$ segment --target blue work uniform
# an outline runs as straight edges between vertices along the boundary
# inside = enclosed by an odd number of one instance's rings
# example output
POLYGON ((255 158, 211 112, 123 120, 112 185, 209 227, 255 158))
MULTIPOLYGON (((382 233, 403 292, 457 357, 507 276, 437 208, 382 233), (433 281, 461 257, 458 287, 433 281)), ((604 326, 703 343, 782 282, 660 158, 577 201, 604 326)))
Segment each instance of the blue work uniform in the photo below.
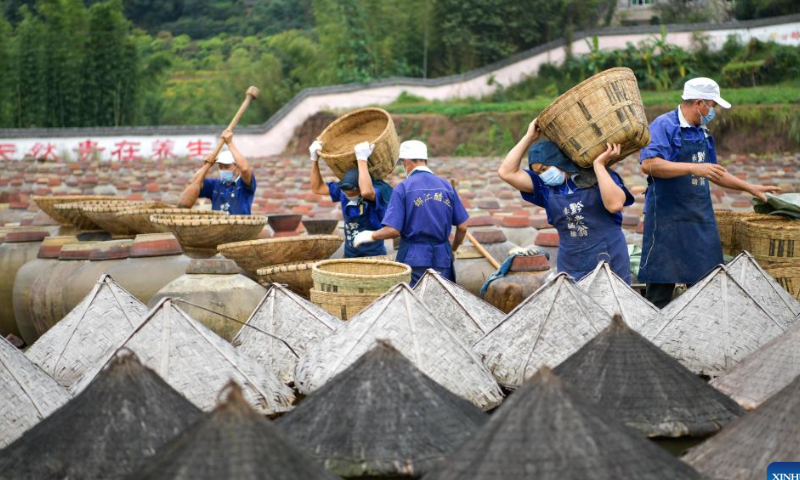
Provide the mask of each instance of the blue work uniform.
MULTIPOLYGON (((374 183, 375 195, 375 202, 362 199, 355 205, 348 205, 350 201, 342 190, 338 188, 336 182, 327 182, 331 200, 341 204, 345 229, 345 258, 353 258, 386 255, 387 252, 383 241, 365 243, 358 247, 353 246, 354 239, 359 232, 367 230, 377 230, 381 228, 383 218, 386 212, 387 204, 385 190, 382 186, 374 183)), ((391 187, 385 184, 389 189, 391 193, 391 187)))
MULTIPOLYGON (((561 185, 554 187, 546 186, 538 175, 526 169, 533 183, 533 193, 521 192, 523 199, 538 206, 545 208, 549 223, 557 229, 559 234, 559 253, 557 261, 558 271, 567 273, 577 281, 592 272, 599 262, 604 260, 608 262, 614 272, 627 283, 631 283, 630 262, 625 237, 621 227, 623 214, 607 212, 603 204, 599 186, 595 184, 587 188, 578 188, 571 178, 561 185)), ((626 198, 624 206, 634 204, 634 198, 624 185, 622 179, 614 172, 609 170, 612 179, 624 191, 626 198)))
MULTIPOLYGON (((638 277, 641 281, 651 284, 695 283, 717 265, 723 263, 722 249, 711 201, 709 180, 691 174, 668 179, 649 176, 646 198, 642 257, 638 277)), ((651 142, 640 154, 640 162, 657 157, 673 162, 690 163, 718 163, 713 139, 704 128, 690 125, 678 109, 660 116, 650 124, 651 142)))
POLYGON ((199 197, 211 199, 212 203, 212 210, 224 211, 232 215, 250 215, 256 187, 256 180, 254 175, 251 175, 251 186, 246 185, 241 178, 237 178, 234 182, 226 183, 217 178, 204 179, 199 197))
POLYGON ((453 255, 449 237, 453 226, 465 222, 469 217, 457 193, 449 182, 435 175, 426 167, 416 167, 409 175, 407 179, 399 184, 392 194, 386 214, 383 220, 383 225, 393 228, 401 232, 401 243, 396 260, 412 267, 412 278, 411 285, 414 286, 428 268, 432 268, 451 281, 455 281, 455 272, 453 266, 453 255))

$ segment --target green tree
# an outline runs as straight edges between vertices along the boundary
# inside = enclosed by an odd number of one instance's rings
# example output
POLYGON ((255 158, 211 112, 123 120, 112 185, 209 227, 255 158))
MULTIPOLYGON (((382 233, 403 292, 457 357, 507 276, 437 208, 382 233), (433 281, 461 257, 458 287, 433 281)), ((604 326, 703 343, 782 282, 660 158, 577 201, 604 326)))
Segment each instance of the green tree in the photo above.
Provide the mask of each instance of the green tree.
POLYGON ((95 4, 89 10, 89 32, 84 71, 84 83, 82 100, 84 116, 82 124, 89 126, 111 126, 132 124, 136 121, 138 102, 137 98, 140 68, 138 53, 133 40, 129 35, 131 24, 124 18, 121 0, 110 0, 95 4))
POLYGON ((45 36, 45 76, 47 87, 44 100, 46 112, 44 127, 71 127, 80 125, 81 109, 81 99, 85 44, 88 25, 88 14, 81 0, 39 0, 37 7, 46 27, 45 36))
POLYGON ((45 124, 46 111, 44 99, 47 95, 47 85, 45 67, 45 52, 46 34, 44 24, 24 5, 20 10, 21 20, 16 29, 14 53, 17 77, 13 91, 16 98, 15 107, 16 126, 24 128, 41 126, 45 124))
POLYGON ((800 3, 796 0, 736 0, 735 7, 735 14, 737 18, 741 20, 753 19, 800 13, 800 3))
POLYGON ((15 66, 13 60, 13 49, 14 43, 12 27, 5 17, 2 11, 0 11, 0 47, 0 71, 7 73, 0 76, 0 126, 5 127, 12 127, 15 125, 14 118, 14 94, 16 83, 15 66))

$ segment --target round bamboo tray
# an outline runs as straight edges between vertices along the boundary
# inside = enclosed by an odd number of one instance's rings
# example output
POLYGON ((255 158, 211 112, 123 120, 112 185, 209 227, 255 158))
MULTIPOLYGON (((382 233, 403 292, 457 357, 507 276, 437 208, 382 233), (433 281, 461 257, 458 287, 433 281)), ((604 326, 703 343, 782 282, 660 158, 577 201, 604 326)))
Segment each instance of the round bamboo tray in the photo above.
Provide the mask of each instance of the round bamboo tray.
POLYGON ((723 248, 723 252, 733 256, 737 255, 743 250, 742 246, 744 233, 743 229, 744 221, 751 219, 771 219, 769 215, 760 214, 752 212, 715 211, 717 226, 723 248))
POLYGON ((574 87, 559 97, 538 116, 538 125, 546 136, 560 147, 565 154, 580 166, 590 168, 594 160, 606 150, 606 143, 618 143, 622 145, 622 151, 618 158, 608 163, 610 165, 643 148, 650 142, 649 128, 636 78, 632 70, 628 68, 613 68, 593 76, 574 87))
POLYGON ((320 292, 337 293, 376 294, 381 295, 396 285, 403 282, 410 283, 411 275, 411 268, 407 265, 396 262, 382 260, 360 259, 337 259, 318 262, 313 268, 312 274, 314 281, 314 288, 320 292))
POLYGON ((766 218, 746 219, 743 223, 743 229, 744 233, 742 243, 743 248, 751 253, 760 264, 799 261, 800 257, 800 221, 789 220, 783 217, 770 216, 766 218))
POLYGON ((311 302, 319 306, 332 315, 344 321, 351 319, 377 299, 383 294, 365 293, 333 293, 320 291, 312 288, 310 291, 310 298, 311 302))
POLYGON ((187 215, 157 214, 151 216, 151 222, 165 227, 177 238, 187 255, 194 258, 209 258, 217 254, 217 246, 222 244, 255 239, 263 229, 267 222, 266 218, 262 216, 234 215, 187 215))
POLYGON ((263 286, 266 287, 273 283, 285 284, 290 290, 308 299, 310 298, 310 292, 313 287, 312 268, 317 261, 302 261, 300 262, 293 262, 275 265, 258 269, 256 273, 258 282, 263 286))
POLYGON ((102 230, 100 226, 86 216, 83 210, 86 207, 97 205, 102 205, 110 203, 131 203, 123 198, 117 197, 113 199, 81 201, 57 204, 54 208, 75 227, 81 230, 92 231, 102 230))
POLYGON ((105 195, 66 195, 64 196, 31 196, 32 200, 49 216, 63 226, 72 226, 72 223, 57 210, 54 206, 65 203, 71 203, 80 201, 113 200, 120 197, 105 195))
POLYGON ((228 215, 227 212, 207 210, 196 210, 173 207, 154 208, 146 207, 130 207, 117 212, 116 215, 126 224, 138 234, 167 233, 168 229, 160 225, 153 224, 149 219, 154 215, 164 214, 175 215, 212 216, 223 216, 228 215))
POLYGON ((254 275, 262 267, 284 263, 327 259, 342 245, 343 238, 333 235, 313 235, 311 236, 302 236, 271 238, 224 244, 218 246, 218 251, 224 256, 235 261, 241 268, 254 275))
POLYGON ((785 289, 794 297, 800 300, 800 261, 792 262, 772 263, 764 265, 764 270, 769 274, 785 289))
POLYGON ((120 211, 134 207, 147 208, 161 208, 168 207, 167 205, 159 202, 138 201, 129 203, 117 202, 90 205, 82 208, 83 214, 90 220, 109 233, 115 238, 124 237, 134 237, 138 232, 132 228, 125 218, 115 215, 120 211))
POLYGON ((353 148, 356 144, 366 141, 376 146, 369 158, 369 171, 372 177, 382 179, 392 173, 399 155, 399 142, 393 121, 390 114, 381 108, 363 108, 349 113, 340 117, 325 128, 318 138, 323 144, 321 156, 339 179, 342 179, 347 170, 357 168, 357 164, 353 148))

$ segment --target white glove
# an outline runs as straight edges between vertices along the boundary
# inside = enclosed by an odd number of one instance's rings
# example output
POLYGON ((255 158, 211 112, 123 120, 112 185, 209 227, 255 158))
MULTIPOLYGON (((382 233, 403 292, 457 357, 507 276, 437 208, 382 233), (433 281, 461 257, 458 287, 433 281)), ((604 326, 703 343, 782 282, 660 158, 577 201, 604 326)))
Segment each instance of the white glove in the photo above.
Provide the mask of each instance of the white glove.
POLYGON ((314 162, 316 162, 319 160, 319 156, 317 152, 322 149, 322 142, 318 140, 315 140, 310 146, 309 148, 310 160, 314 162))
POLYGON ((368 158, 374 150, 375 146, 374 144, 370 145, 367 141, 357 144, 354 148, 355 154, 357 161, 368 161, 368 158))
POLYGON ((353 243, 354 247, 358 247, 365 243, 369 243, 377 241, 373 237, 374 231, 365 230, 367 231, 362 231, 357 234, 354 238, 353 243))

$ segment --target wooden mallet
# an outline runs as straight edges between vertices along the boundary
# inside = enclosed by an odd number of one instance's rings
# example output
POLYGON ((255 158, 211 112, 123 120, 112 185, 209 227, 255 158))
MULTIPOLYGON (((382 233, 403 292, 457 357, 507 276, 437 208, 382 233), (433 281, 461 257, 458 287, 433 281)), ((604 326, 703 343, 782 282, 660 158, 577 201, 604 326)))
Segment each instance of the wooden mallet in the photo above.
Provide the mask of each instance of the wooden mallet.
MULTIPOLYGON (((220 138, 214 151, 206 158, 204 166, 198 171, 190 181, 188 185, 181 195, 178 201, 178 207, 183 208, 192 208, 200 194, 203 179, 216 160, 225 142, 220 138), (211 157, 211 161, 207 160, 211 157)), ((258 98, 259 92, 258 88, 254 86, 250 86, 246 92, 246 97, 239 109, 226 129, 233 130, 253 99, 258 98)))
MULTIPOLYGON (((254 86, 251 86, 247 89, 245 98, 239 109, 229 124, 226 130, 233 130, 253 99, 258 98, 259 94, 258 88, 254 86)), ((225 142, 221 139, 220 139, 216 148, 211 155, 215 161, 225 142)))

